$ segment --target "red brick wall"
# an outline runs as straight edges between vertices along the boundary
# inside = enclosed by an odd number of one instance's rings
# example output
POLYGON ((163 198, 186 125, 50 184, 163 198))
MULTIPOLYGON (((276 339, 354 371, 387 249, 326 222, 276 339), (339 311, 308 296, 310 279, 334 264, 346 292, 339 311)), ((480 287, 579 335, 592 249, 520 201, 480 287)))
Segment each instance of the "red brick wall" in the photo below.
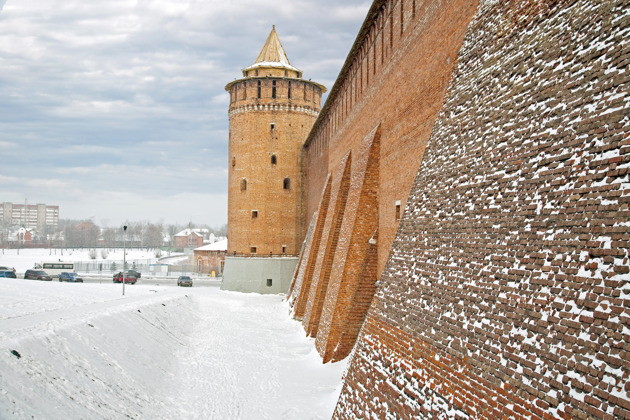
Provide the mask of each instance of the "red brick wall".
POLYGON ((475 2, 465 1, 442 2, 438 0, 396 1, 375 1, 323 110, 306 142, 306 209, 312 228, 293 281, 290 298, 295 318, 301 319, 308 335, 316 337, 317 348, 325 361, 343 359, 352 349, 375 290, 375 283, 386 261, 399 221, 395 213, 397 201, 403 207, 420 163, 431 128, 440 108, 468 23, 475 9, 475 2), (330 196, 323 201, 322 192, 329 181, 331 185, 330 196))
POLYGON ((308 336, 316 336, 323 306, 326 299, 330 274, 333 268, 334 258, 342 224, 345 210, 350 180, 352 157, 349 152, 340 163, 331 180, 330 198, 322 230, 318 252, 314 261, 312 278, 305 305, 303 324, 308 336))
POLYGON ((387 1, 375 1, 370 13, 371 17, 362 30, 344 69, 332 90, 322 113, 308 139, 306 169, 307 176, 306 213, 309 222, 318 205, 326 177, 339 163, 348 151, 357 151, 366 135, 379 124, 381 135, 379 189, 378 205, 379 213, 378 274, 380 274, 387 260, 398 224, 395 215, 395 202, 400 201, 403 208, 415 177, 434 121, 441 107, 445 91, 451 76, 466 28, 475 10, 477 1, 463 0, 446 1, 438 0, 393 0, 387 1), (401 24, 401 7, 403 19, 401 24))
POLYGON ((226 251, 199 251, 195 250, 194 252, 195 272, 203 274, 210 274, 213 270, 217 276, 222 274, 225 259, 226 251))
POLYGON ((256 254, 280 254, 295 255, 299 253, 305 232, 303 151, 302 145, 320 110, 322 90, 317 84, 299 79, 282 77, 252 77, 233 82, 228 87, 231 99, 230 110, 228 197, 228 254, 250 254, 252 247, 256 247, 256 254), (272 85, 276 82, 276 97, 272 98, 272 85), (261 98, 258 97, 257 83, 261 82, 261 98), (290 179, 289 188, 284 188, 284 179, 290 179), (240 187, 244 179, 247 188, 240 187), (291 94, 289 98, 289 83, 291 83, 291 94), (272 164, 272 155, 277 160, 272 164))
POLYGON ((628 1, 602 0, 557 1, 514 0, 510 1, 483 1, 469 28, 458 58, 458 67, 432 132, 388 261, 351 360, 334 418, 350 418, 613 419, 630 417, 630 261, 630 41, 630 9, 628 1))

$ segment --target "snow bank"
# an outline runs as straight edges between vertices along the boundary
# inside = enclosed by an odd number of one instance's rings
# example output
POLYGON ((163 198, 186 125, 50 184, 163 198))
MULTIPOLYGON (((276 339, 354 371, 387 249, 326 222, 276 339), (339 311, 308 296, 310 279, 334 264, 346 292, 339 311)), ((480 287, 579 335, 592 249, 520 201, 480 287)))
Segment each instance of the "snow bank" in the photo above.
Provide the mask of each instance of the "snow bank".
POLYGON ((123 298, 120 285, 51 283, 0 278, 0 299, 7 304, 0 309, 0 418, 172 418, 237 419, 241 418, 278 419, 330 418, 338 395, 344 364, 323 365, 314 350, 312 340, 303 337, 300 324, 288 318, 288 308, 282 296, 266 296, 225 292, 212 288, 183 289, 163 286, 130 286, 123 298))

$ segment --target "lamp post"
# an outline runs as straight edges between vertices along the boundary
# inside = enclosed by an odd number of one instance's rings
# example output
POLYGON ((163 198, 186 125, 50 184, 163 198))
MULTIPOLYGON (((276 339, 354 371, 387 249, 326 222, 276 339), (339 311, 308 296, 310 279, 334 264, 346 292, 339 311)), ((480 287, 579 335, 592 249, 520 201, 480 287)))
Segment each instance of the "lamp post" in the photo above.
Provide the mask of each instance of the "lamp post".
POLYGON ((123 297, 125 294, 125 284, 126 264, 126 233, 127 227, 125 224, 123 227, 123 261, 122 282, 122 291, 123 297))

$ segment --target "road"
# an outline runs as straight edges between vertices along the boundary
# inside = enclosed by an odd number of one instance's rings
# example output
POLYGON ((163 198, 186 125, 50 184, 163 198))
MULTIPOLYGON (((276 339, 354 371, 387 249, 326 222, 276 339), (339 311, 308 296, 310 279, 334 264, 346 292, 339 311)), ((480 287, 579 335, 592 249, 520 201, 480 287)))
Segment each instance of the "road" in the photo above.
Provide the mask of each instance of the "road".
MULTIPOLYGON (((149 277, 143 278, 141 277, 136 284, 143 285, 177 286, 177 277, 149 277)), ((193 287, 220 287, 222 282, 221 278, 197 278, 193 277, 193 287)), ((81 276, 85 283, 94 283, 99 284, 112 283, 112 276, 108 275, 101 276, 81 276)), ((127 284, 127 286, 133 287, 133 284, 127 284)))

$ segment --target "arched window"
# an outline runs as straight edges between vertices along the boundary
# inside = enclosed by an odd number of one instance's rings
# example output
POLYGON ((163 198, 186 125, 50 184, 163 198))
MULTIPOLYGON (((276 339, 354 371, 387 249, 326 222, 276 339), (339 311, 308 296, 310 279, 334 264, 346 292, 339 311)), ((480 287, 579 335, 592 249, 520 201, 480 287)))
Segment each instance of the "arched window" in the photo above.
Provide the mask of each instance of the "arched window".
POLYGON ((244 177, 241 181, 240 187, 241 191, 245 191, 247 188, 247 181, 244 177))
POLYGON ((273 155, 271 155, 271 163, 272 165, 276 165, 277 161, 277 158, 275 154, 273 155))
POLYGON ((283 189, 287 190, 290 189, 290 177, 289 179, 288 177, 284 179, 283 184, 283 189))

